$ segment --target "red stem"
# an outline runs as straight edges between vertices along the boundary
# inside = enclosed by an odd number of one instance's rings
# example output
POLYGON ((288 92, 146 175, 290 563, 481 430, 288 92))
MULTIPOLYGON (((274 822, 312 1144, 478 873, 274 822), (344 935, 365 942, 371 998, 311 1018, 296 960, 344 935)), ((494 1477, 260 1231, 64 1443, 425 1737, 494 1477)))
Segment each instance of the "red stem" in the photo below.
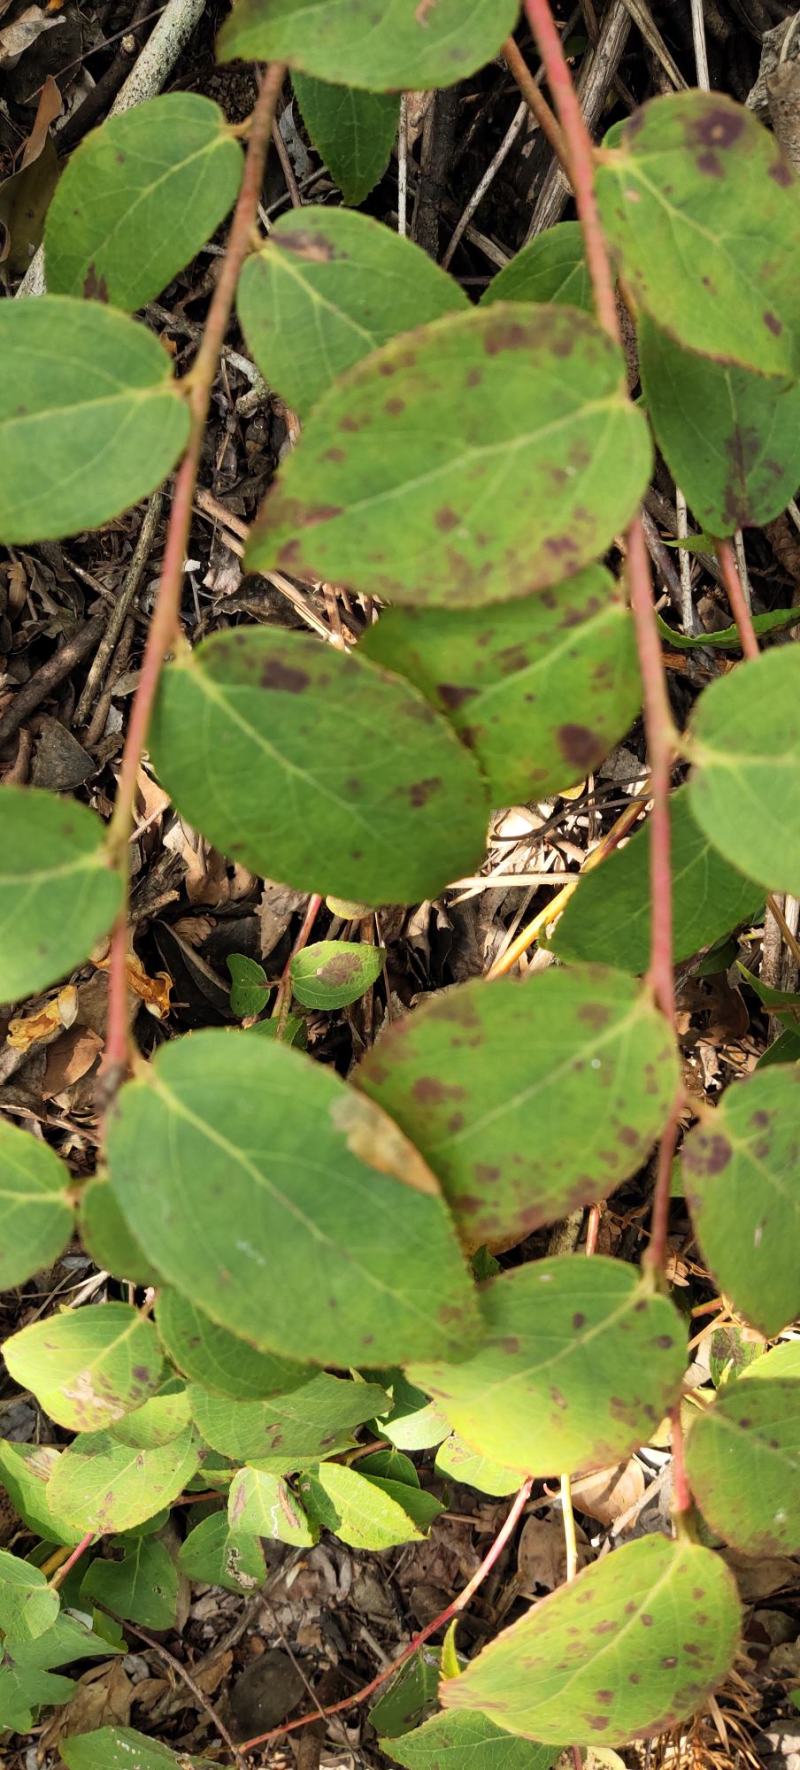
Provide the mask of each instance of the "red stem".
POLYGON ((239 1750, 247 1752, 260 1745, 270 1743, 289 1733, 344 1711, 365 1701, 406 1663, 432 1635, 463 1610, 495 1564, 518 1523, 531 1492, 532 1480, 529 1476, 521 1486, 502 1527, 476 1572, 460 1594, 431 1622, 418 1633, 396 1659, 372 1680, 354 1694, 334 1704, 313 1710, 294 1720, 244 1742, 239 1750))
POLYGON ((673 1459, 672 1478, 674 1511, 679 1516, 683 1516, 692 1510, 692 1498, 685 1467, 683 1429, 680 1412, 680 1402, 670 1410, 672 1454, 673 1459))
POLYGON ((758 642, 740 576, 734 548, 729 540, 721 540, 717 543, 716 550, 730 607, 739 635, 744 657, 751 660, 760 657, 758 642))
POLYGON ((95 1533, 90 1530, 80 1541, 60 1567, 56 1571, 49 1583, 51 1590, 57 1590, 63 1584, 69 1573, 93 1542, 95 1533))

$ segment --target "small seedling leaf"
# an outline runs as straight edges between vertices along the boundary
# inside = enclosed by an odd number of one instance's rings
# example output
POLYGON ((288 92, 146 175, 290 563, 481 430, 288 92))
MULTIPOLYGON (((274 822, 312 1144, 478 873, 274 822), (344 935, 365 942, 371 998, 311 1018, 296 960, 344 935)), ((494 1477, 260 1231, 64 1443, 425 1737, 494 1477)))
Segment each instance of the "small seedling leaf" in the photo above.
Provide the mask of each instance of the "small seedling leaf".
POLYGON ((231 979, 230 1002, 231 1011, 237 1018, 254 1017, 261 1013, 268 1001, 270 992, 263 967, 255 960, 243 954, 233 953, 227 956, 226 962, 231 979))
POLYGON ((302 1006, 322 1010, 334 1010, 358 1000, 374 983, 381 974, 385 958, 385 949, 364 943, 333 940, 316 943, 305 948, 292 959, 290 969, 293 994, 302 1006))
POLYGON ((354 206, 362 202, 382 176, 389 162, 398 127, 399 105, 397 95, 370 92, 350 86, 335 85, 297 72, 293 80, 294 89, 309 136, 348 205, 354 206))

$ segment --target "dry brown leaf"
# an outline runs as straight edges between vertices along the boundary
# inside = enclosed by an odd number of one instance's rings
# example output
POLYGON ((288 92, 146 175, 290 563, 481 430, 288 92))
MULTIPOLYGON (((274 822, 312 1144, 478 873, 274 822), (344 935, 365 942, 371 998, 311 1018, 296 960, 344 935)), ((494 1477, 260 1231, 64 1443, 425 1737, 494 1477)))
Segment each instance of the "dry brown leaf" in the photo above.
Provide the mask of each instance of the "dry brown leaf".
POLYGON ((14 20, 0 31, 0 68, 10 69, 16 66, 22 55, 37 39, 42 33, 64 22, 62 18, 52 18, 41 6, 33 5, 28 7, 14 20))
POLYGON ((53 1041, 62 1030, 73 1025, 78 1011, 78 992, 74 986, 68 985, 61 989, 57 996, 31 1015, 13 1019, 8 1023, 7 1042, 12 1049, 26 1051, 40 1043, 53 1041))
MULTIPOLYGON (((169 1012, 172 980, 167 971, 159 971, 154 978, 149 977, 138 955, 132 952, 126 958, 126 972, 128 987, 143 1003, 149 1012, 157 1019, 165 1018, 169 1012)), ((109 971, 111 957, 107 956, 95 959, 96 967, 102 971, 109 971)))
POLYGON ((40 1744, 44 1751, 56 1749, 62 1739, 78 1734, 87 1733, 105 1726, 126 1726, 130 1723, 131 1707, 137 1690, 125 1671, 119 1658, 91 1668, 80 1677, 75 1693, 69 1702, 56 1713, 41 1737, 40 1744))
MULTIPOLYGON (((566 1575, 566 1553, 563 1526, 560 1519, 531 1516, 526 1519, 519 1541, 517 1566, 520 1583, 524 1591, 531 1591, 536 1585, 551 1591, 564 1582, 566 1575)), ((583 1566, 587 1559, 589 1546, 585 1534, 578 1525, 576 1532, 578 1551, 578 1567, 583 1566)))
POLYGON ((42 1086, 42 1093, 45 1100, 53 1098, 72 1086, 90 1071, 103 1048, 103 1039, 98 1033, 85 1026, 75 1025, 59 1037, 48 1049, 42 1086))
POLYGON ((755 1601, 783 1590, 796 1592, 800 1578, 800 1559, 786 1556, 766 1556, 750 1557, 728 1548, 723 1557, 736 1579, 741 1597, 749 1601, 755 1601))
POLYGON ((579 1478, 573 1478, 571 1485, 573 1502, 576 1508, 607 1527, 641 1500, 645 1490, 645 1482, 641 1464, 632 1456, 627 1463, 599 1470, 579 1478))

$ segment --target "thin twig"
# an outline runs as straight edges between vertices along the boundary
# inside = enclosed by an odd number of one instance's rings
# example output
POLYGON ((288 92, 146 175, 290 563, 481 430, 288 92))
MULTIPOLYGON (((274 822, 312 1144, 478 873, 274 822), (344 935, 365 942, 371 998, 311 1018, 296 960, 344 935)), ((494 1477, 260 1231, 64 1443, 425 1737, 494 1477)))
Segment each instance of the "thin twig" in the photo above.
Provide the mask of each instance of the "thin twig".
POLYGON ((99 644, 78 702, 73 721, 74 727, 79 728, 86 723, 104 674, 123 628, 131 604, 139 588, 157 530, 162 506, 162 494, 158 489, 152 496, 147 506, 133 553, 118 597, 111 608, 107 626, 99 644))
POLYGON ((524 99, 519 106, 505 135, 466 204, 441 260, 442 270, 448 268, 467 226, 474 215, 521 131, 530 110, 524 99))
POLYGON ((514 39, 510 37, 503 46, 503 56, 507 66, 536 122, 553 150, 567 177, 571 178, 567 148, 563 132, 555 115, 540 89, 543 69, 535 77, 529 69, 514 39))
POLYGON ((197 1703, 209 1718, 224 1744, 241 1770, 246 1770, 244 1754, 246 1748, 238 1747, 224 1723, 195 1679, 179 1659, 157 1639, 127 1618, 123 1618, 108 1606, 95 1600, 98 1608, 113 1618, 127 1631, 132 1633, 171 1666, 191 1692, 197 1703))
POLYGON ((400 99, 397 151, 398 171, 398 233, 402 236, 407 236, 408 182, 408 110, 407 95, 403 93, 400 99))
POLYGON ((571 1488, 571 1480, 568 1472, 560 1476, 560 1491, 566 1555, 566 1583, 572 1582, 577 1572, 577 1540, 571 1488))
POLYGON ((720 540, 717 545, 717 555, 722 574, 723 583, 740 640, 744 657, 752 660, 759 657, 759 648, 750 610, 743 587, 733 547, 729 540, 720 540))

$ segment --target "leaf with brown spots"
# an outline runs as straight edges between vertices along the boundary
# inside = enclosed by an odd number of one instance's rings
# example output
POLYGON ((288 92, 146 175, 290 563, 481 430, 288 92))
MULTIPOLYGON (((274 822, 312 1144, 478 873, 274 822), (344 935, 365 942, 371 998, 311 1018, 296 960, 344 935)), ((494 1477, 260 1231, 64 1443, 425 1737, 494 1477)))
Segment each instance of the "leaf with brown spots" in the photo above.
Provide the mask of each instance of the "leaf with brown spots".
POLYGON ((163 1367, 163 1357, 154 1325, 128 1304, 114 1302, 66 1312, 35 1321, 5 1341, 3 1353, 9 1373, 23 1388, 32 1390, 49 1416, 62 1426, 82 1432, 109 1425, 142 1404, 158 1387, 163 1367))
POLYGON ((240 0, 216 40, 219 59, 277 60, 327 81, 376 90, 425 89, 452 85, 493 59, 514 27, 519 10, 518 0, 471 0, 468 8, 459 0, 335 0, 272 0, 267 9, 261 0, 240 0))
POLYGON ((324 1011, 342 1007, 358 1000, 380 976, 385 958, 385 949, 363 942, 359 943, 340 940, 317 942, 306 947, 292 959, 290 969, 294 997, 303 1006, 324 1011))
POLYGON ((794 1553, 800 1550, 800 1382, 764 1379, 756 1384, 730 1382, 692 1425, 686 1445, 687 1475, 694 1495, 711 1529, 732 1546, 751 1555, 794 1553))
POLYGON ((457 1363, 416 1362, 408 1374, 439 1403, 455 1433, 477 1454, 527 1475, 546 1476, 608 1466, 651 1438, 679 1390, 685 1366, 685 1330, 671 1302, 642 1290, 636 1270, 618 1261, 597 1257, 587 1262, 567 1257, 542 1259, 506 1272, 481 1287, 485 1335, 474 1354, 457 1363), (580 1305, 582 1326, 574 1327, 576 1304, 580 1305))
POLYGON ((256 569, 281 568, 337 581, 396 602, 463 609, 506 600, 553 585, 590 563, 628 522, 650 474, 651 450, 645 419, 626 397, 622 354, 591 317, 571 308, 502 302, 432 322, 389 342, 337 381, 314 408, 298 448, 283 462, 251 534, 246 561, 256 569))
POLYGON ((733 1578, 718 1556, 705 1547, 652 1534, 611 1553, 532 1608, 480 1653, 460 1676, 441 1685, 440 1694, 447 1712, 480 1709, 491 1721, 513 1733, 554 1742, 568 1737, 580 1744, 613 1746, 669 1729, 697 1709, 730 1669, 740 1640, 740 1607, 733 1578))
POLYGON ((549 591, 484 610, 388 610, 367 630, 359 652, 413 681, 473 751, 487 779, 493 804, 540 798, 581 781, 627 731, 640 707, 641 687, 632 622, 623 597, 604 568, 593 566, 549 591), (565 720, 581 721, 585 736, 579 746, 565 734, 565 720))
POLYGON ((436 1714, 420 1726, 395 1738, 382 1738, 379 1743, 385 1755, 410 1770, 538 1770, 551 1770, 559 1754, 559 1749, 512 1737, 479 1712, 460 1711, 449 1714, 436 1714))
POLYGON ((443 994, 389 1027, 355 1072, 355 1083, 394 1118, 437 1174, 463 1240, 470 1248, 513 1245, 541 1224, 557 1220, 578 1204, 605 1196, 642 1165, 663 1126, 677 1082, 677 1060, 668 1033, 647 992, 621 973, 596 967, 544 971, 529 980, 476 981, 443 994))
POLYGON ((634 301, 677 342, 717 360, 788 378, 800 370, 800 260, 798 253, 799 187, 772 136, 750 112, 719 93, 689 92, 651 100, 622 127, 614 127, 595 176, 602 223, 634 301))
POLYGON ((702 1254, 719 1286, 752 1325, 767 1335, 778 1334, 800 1311, 800 1264, 797 1245, 800 1232, 800 1066, 774 1065, 729 1086, 717 1110, 707 1115, 685 1140, 682 1155, 683 1186, 702 1254))
POLYGON ((56 1512, 82 1531, 99 1535, 114 1534, 134 1528, 171 1504, 198 1469, 201 1448, 193 1430, 188 1427, 177 1438, 148 1450, 123 1444, 104 1431, 80 1433, 63 1453, 48 1484, 48 1496, 56 1512))
POLYGON ((387 1396, 379 1385, 350 1381, 321 1372, 300 1388, 260 1401, 236 1401, 206 1391, 192 1384, 188 1392, 194 1420, 206 1443, 219 1452, 259 1468, 280 1461, 286 1474, 313 1463, 351 1443, 354 1429, 389 1406, 387 1396))
POLYGON ((710 684, 697 701, 685 748, 695 766, 689 782, 690 809, 697 823, 731 864, 771 889, 800 894, 800 647, 789 644, 764 653, 710 684))

